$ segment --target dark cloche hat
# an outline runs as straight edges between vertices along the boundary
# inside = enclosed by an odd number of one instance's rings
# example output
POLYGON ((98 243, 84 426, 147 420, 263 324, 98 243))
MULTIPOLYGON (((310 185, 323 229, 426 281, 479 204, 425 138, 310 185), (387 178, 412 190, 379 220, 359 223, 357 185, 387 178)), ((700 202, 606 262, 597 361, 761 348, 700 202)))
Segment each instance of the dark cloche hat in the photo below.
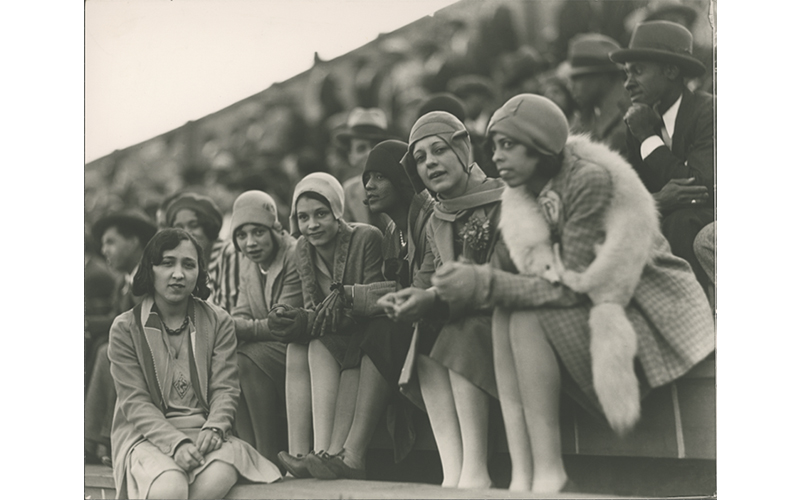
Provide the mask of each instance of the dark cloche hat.
POLYGON ((693 38, 691 32, 684 27, 676 23, 665 21, 651 21, 638 24, 633 32, 630 43, 628 48, 615 51, 610 54, 610 59, 617 63, 624 63, 632 61, 648 61, 674 64, 683 69, 687 76, 693 77, 702 75, 705 71, 705 66, 698 60, 692 56, 692 46, 693 38))
POLYGON ((92 235, 96 241, 101 242, 103 235, 109 227, 119 227, 128 229, 136 235, 140 240, 142 246, 147 244, 157 231, 156 225, 145 215, 137 211, 129 211, 131 210, 109 214, 103 217, 96 222, 92 228, 92 235))

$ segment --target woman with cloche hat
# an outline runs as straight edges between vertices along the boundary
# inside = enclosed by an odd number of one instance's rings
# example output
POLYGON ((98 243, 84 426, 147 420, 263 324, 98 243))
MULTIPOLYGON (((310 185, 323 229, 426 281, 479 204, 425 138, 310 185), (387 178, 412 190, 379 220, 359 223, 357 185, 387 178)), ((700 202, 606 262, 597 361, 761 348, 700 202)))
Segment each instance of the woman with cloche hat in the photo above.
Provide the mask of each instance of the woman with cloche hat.
POLYGON ((282 228, 278 220, 275 201, 267 193, 253 190, 241 194, 234 202, 231 222, 233 243, 237 251, 243 254, 241 274, 241 292, 232 314, 238 343, 238 365, 242 394, 240 398, 236 422, 237 435, 251 444, 265 457, 276 463, 278 451, 285 448, 286 435, 285 414, 285 398, 286 344, 268 326, 268 312, 277 303, 302 306, 299 276, 292 255, 297 241, 282 228))
POLYGON ((554 103, 541 96, 522 94, 512 98, 493 114, 487 133, 494 147, 494 160, 508 188, 503 195, 501 225, 506 252, 497 251, 496 267, 452 263, 436 272, 433 281, 444 300, 458 300, 468 294, 474 303, 495 306, 492 330, 496 377, 512 463, 511 489, 545 494, 573 490, 562 462, 558 411, 561 388, 620 434, 628 432, 639 418, 639 401, 651 389, 675 381, 714 350, 714 326, 709 305, 687 262, 673 255, 660 231, 655 203, 630 165, 608 147, 581 136, 569 137, 566 117, 554 103), (634 362, 642 368, 634 372, 634 362))
POLYGON ((271 332, 282 335, 288 344, 286 356, 286 395, 289 442, 288 453, 280 452, 278 457, 282 465, 295 477, 311 477, 307 462, 316 456, 341 450, 346 438, 346 429, 336 433, 335 420, 342 418, 351 418, 357 394, 361 356, 360 346, 370 319, 338 309, 336 315, 316 314, 327 304, 334 302, 352 303, 352 292, 344 289, 347 285, 375 283, 383 280, 381 269, 381 232, 368 224, 348 223, 343 220, 344 194, 341 184, 330 174, 316 172, 305 177, 295 186, 290 217, 292 234, 299 236, 293 257, 301 282, 301 302, 297 307, 281 301, 270 310, 268 324, 271 332))
MULTIPOLYGON (((466 488, 489 488, 491 481, 488 472, 488 417, 491 400, 497 396, 491 349, 491 310, 480 306, 467 308, 467 300, 444 301, 427 281, 380 298, 389 317, 407 321, 430 320, 438 316, 438 325, 444 324, 431 346, 416 353, 416 373, 439 451, 444 473, 443 486, 466 488)), ((403 165, 417 192, 428 189, 437 200, 427 226, 427 238, 431 253, 421 272, 437 269, 459 258, 482 264, 491 258, 497 241, 500 198, 504 187, 501 180, 488 178, 472 158, 471 143, 465 125, 449 112, 433 111, 419 118, 411 130, 408 150, 403 159, 403 165)))

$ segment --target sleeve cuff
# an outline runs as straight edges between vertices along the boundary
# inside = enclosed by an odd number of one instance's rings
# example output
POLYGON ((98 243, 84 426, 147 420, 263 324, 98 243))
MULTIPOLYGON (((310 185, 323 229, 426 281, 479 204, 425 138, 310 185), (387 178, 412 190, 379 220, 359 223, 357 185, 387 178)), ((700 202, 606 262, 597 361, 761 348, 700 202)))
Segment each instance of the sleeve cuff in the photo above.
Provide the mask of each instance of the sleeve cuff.
POLYGON ((664 146, 665 144, 661 138, 656 135, 652 135, 644 140, 641 145, 640 150, 641 158, 644 159, 652 153, 656 149, 661 146, 664 146))

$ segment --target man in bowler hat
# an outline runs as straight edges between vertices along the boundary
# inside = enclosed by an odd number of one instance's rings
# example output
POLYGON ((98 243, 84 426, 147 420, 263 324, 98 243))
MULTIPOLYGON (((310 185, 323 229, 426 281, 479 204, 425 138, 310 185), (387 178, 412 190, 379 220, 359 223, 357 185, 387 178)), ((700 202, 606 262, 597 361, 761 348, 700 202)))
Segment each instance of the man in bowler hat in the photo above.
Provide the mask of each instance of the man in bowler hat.
POLYGON ((685 84, 685 80, 704 74, 705 66, 692 56, 692 35, 687 29, 676 23, 665 21, 652 21, 639 24, 634 31, 628 48, 612 52, 609 57, 614 62, 624 64, 627 77, 625 86, 633 103, 624 118, 628 128, 628 159, 657 201, 662 217, 662 230, 674 254, 688 261, 702 285, 707 287, 709 280, 694 254, 693 245, 697 233, 715 218, 713 197, 715 186, 714 156, 715 152, 714 100, 712 96, 703 92, 692 92, 685 84))
POLYGON ((576 123, 571 124, 574 131, 588 133, 595 141, 602 142, 623 155, 627 154, 627 126, 622 118, 630 105, 630 101, 623 85, 625 72, 621 66, 611 61, 608 56, 612 52, 620 49, 619 43, 603 34, 590 33, 577 35, 570 41, 568 53, 569 73, 572 94, 579 107, 576 123))

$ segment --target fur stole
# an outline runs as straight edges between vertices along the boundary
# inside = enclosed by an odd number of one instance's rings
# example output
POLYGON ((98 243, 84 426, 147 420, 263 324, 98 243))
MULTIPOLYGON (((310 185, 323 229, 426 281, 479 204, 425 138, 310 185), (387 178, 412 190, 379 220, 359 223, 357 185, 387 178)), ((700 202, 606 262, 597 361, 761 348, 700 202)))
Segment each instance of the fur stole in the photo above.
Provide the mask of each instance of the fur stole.
POLYGON ((564 154, 564 169, 578 162, 589 162, 603 167, 610 175, 613 187, 613 195, 605 219, 605 239, 595 243, 595 260, 582 272, 563 268, 558 245, 551 244, 550 229, 540 206, 541 200, 528 193, 524 187, 510 188, 504 192, 501 228, 511 257, 521 274, 535 275, 553 282, 559 281, 574 291, 587 294, 593 303, 589 319, 593 380, 596 393, 611 427, 620 435, 629 431, 639 418, 640 408, 638 384, 633 364, 636 353, 636 334, 625 313, 625 308, 631 300, 644 268, 650 257, 659 227, 658 213, 653 199, 633 169, 621 156, 602 144, 591 141, 587 136, 579 135, 568 138, 564 154))

